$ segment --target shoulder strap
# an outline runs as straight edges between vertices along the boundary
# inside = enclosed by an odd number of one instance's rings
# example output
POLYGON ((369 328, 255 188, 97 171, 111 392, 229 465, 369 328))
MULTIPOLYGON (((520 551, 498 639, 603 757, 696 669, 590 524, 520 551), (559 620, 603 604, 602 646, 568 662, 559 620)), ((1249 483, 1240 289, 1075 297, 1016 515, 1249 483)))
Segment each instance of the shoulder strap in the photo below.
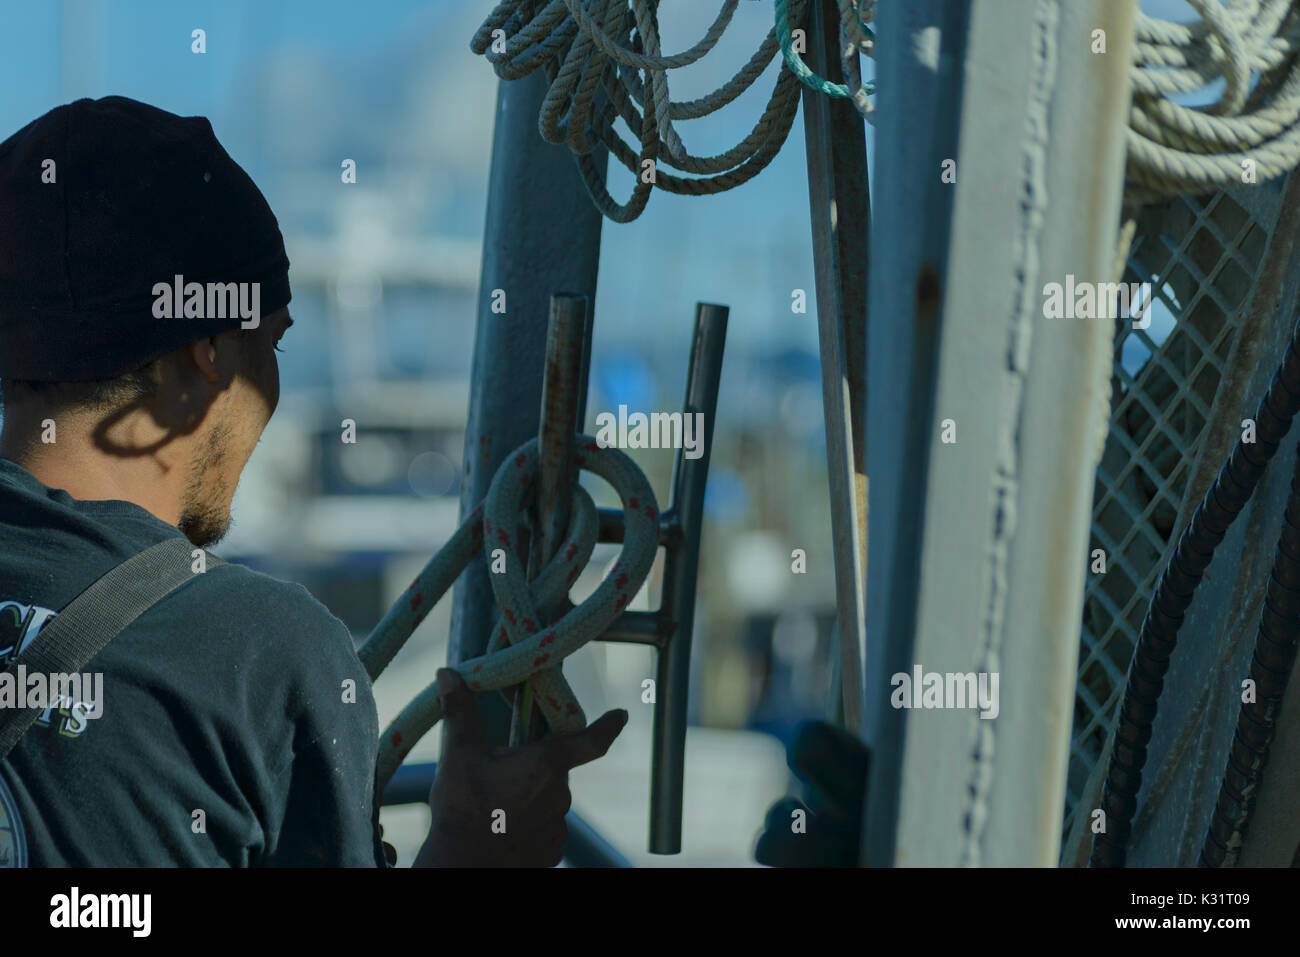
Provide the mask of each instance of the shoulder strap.
MULTIPOLYGON (((113 638, 146 611, 192 577, 192 546, 184 537, 173 537, 153 545, 113 568, 81 593, 38 633, 36 639, 10 665, 7 673, 16 673, 19 664, 25 666, 27 673, 76 674, 113 638)), ((22 736, 44 709, 34 707, 23 709, 0 709, 0 761, 4 760, 22 736)), ((220 558, 209 554, 205 558, 208 567, 225 564, 220 558)))

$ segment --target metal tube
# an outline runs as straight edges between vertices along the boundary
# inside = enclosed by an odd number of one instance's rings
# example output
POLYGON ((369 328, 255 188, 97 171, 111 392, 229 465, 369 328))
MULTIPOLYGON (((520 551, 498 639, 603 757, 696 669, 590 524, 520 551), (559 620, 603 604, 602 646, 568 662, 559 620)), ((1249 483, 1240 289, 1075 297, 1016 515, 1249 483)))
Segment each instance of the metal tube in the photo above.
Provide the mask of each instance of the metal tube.
MULTIPOLYGON (((591 297, 595 296, 602 218, 591 202, 569 149, 541 140, 535 121, 548 86, 543 70, 528 76, 499 84, 466 439, 460 513, 463 520, 483 499, 498 466, 510 452, 536 434, 536 420, 530 410, 540 410, 547 326, 541 322, 553 290, 569 290, 591 297)), ((493 627, 495 606, 485 563, 475 561, 460 578, 453 599, 449 661, 453 664, 484 653, 493 627)), ((490 742, 506 744, 510 711, 499 695, 480 695, 477 700, 490 742)), ((603 148, 593 155, 602 172, 608 159, 603 148)))
MULTIPOLYGON (((539 468, 536 505, 534 510, 536 534, 532 536, 529 564, 529 578, 536 576, 558 549, 568 528, 573 487, 577 477, 574 462, 574 436, 579 417, 579 402, 582 391, 582 367, 585 348, 584 335, 587 330, 587 300, 585 296, 561 293, 552 296, 550 302, 546 359, 539 427, 539 468)), ((522 686, 516 690, 511 729, 511 742, 516 745, 537 737, 543 729, 543 718, 534 705, 528 724, 529 732, 525 737, 520 721, 523 699, 522 686)), ((563 602, 562 596, 557 602, 537 608, 543 624, 554 620, 563 602)))
MULTIPOLYGON (((840 696, 844 728, 861 736, 863 651, 865 644, 867 532, 866 408, 868 235, 870 210, 863 120, 851 102, 804 88, 803 103, 814 260, 837 603, 840 696)), ((842 82, 838 12, 834 0, 813 0, 808 25, 810 68, 830 81, 842 82)))
POLYGON ((584 305, 581 335, 582 350, 577 384, 578 390, 575 412, 575 432, 585 433, 586 413, 589 389, 591 360, 594 331, 594 306, 586 301, 584 296, 584 305))
MULTIPOLYGON (((598 541, 602 543, 623 543, 625 531, 624 513, 621 509, 597 508, 599 522, 598 533, 598 541)), ((673 546, 680 544, 682 536, 675 511, 671 506, 660 512, 658 535, 660 545, 673 546)))
POLYGON ((672 628, 671 622, 666 619, 662 611, 656 612, 647 612, 643 611, 625 612, 600 637, 600 641, 625 643, 648 644, 659 647, 664 645, 672 628))
MULTIPOLYGON (((585 296, 560 293, 551 297, 547 351, 539 429, 539 470, 537 500, 537 515, 540 533, 535 539, 533 554, 534 572, 539 571, 556 551, 568 528, 573 483, 577 480, 574 462, 574 436, 579 420, 579 400, 583 393, 582 362, 586 350, 584 339, 587 323, 587 300, 585 296)), ((540 609, 545 620, 548 609, 540 609)))
POLYGON ((659 655, 652 746, 649 852, 659 854, 680 854, 690 658, 705 485, 716 417, 717 398, 729 308, 721 305, 698 303, 683 412, 687 415, 703 414, 702 455, 688 460, 680 448, 676 454, 671 502, 682 529, 682 545, 670 552, 660 614, 667 614, 675 626, 671 640, 659 655))
POLYGON ((951 216, 951 195, 915 173, 915 169, 939 169, 943 158, 957 156, 957 118, 961 116, 963 64, 970 0, 914 0, 904 5, 887 4, 878 8, 876 69, 880 87, 898 91, 898 102, 889 109, 883 100, 876 120, 876 198, 873 245, 879 275, 893 277, 869 288, 870 338, 891 345, 870 355, 868 406, 873 410, 867 458, 873 466, 868 542, 868 625, 866 653, 866 738, 872 753, 863 829, 863 862, 873 866, 893 866, 904 752, 906 711, 890 706, 890 675, 911 670, 920 590, 921 545, 935 406, 934 392, 951 216), (928 37, 939 45, 925 56, 905 45, 911 37, 928 37), (923 138, 917 135, 915 116, 936 117, 923 138))

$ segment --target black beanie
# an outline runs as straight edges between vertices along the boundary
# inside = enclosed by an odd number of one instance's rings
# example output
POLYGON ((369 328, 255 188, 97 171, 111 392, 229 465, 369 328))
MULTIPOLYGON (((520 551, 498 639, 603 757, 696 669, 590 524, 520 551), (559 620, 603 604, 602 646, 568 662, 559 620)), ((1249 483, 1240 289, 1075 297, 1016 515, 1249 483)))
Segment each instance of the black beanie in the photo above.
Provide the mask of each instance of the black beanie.
POLYGON ((224 318, 202 316, 155 318, 155 284, 194 283, 260 283, 260 320, 290 302, 287 258, 277 220, 259 189, 216 139, 207 118, 179 116, 124 97, 84 99, 53 109, 0 144, 0 378, 71 382, 117 377, 183 345, 242 326, 238 308, 224 318))

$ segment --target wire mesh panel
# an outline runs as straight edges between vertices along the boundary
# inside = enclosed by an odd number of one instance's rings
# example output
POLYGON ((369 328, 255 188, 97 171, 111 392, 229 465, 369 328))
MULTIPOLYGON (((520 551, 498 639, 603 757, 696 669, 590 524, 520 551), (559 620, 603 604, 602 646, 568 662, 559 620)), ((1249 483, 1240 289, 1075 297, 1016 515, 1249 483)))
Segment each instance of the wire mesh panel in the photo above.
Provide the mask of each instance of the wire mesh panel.
POLYGON ((1215 402, 1280 206, 1280 189, 1258 186, 1200 197, 1179 197, 1141 211, 1123 281, 1149 284, 1153 299, 1148 328, 1135 328, 1131 318, 1117 320, 1112 381, 1112 409, 1109 431, 1096 476, 1090 549, 1104 551, 1105 573, 1090 573, 1086 586, 1067 792, 1066 821, 1068 827, 1115 719, 1140 627, 1155 585, 1175 543, 1187 485, 1208 425, 1216 414, 1236 415, 1236 408, 1217 411, 1215 402))

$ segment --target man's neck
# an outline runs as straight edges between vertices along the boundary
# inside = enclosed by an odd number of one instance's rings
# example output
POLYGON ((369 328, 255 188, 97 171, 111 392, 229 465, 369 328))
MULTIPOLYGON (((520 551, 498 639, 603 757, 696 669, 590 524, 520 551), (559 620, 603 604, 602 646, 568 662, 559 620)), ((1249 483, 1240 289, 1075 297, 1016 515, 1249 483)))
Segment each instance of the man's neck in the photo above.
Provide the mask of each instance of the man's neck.
POLYGON ((121 500, 136 504, 172 526, 179 522, 182 474, 174 463, 177 450, 170 447, 154 448, 157 440, 130 415, 97 433, 102 426, 89 416, 68 416, 42 420, 54 426, 43 433, 53 441, 42 441, 42 431, 11 427, 8 421, 0 435, 0 455, 16 463, 47 487, 63 490, 76 499, 90 501, 121 500))

